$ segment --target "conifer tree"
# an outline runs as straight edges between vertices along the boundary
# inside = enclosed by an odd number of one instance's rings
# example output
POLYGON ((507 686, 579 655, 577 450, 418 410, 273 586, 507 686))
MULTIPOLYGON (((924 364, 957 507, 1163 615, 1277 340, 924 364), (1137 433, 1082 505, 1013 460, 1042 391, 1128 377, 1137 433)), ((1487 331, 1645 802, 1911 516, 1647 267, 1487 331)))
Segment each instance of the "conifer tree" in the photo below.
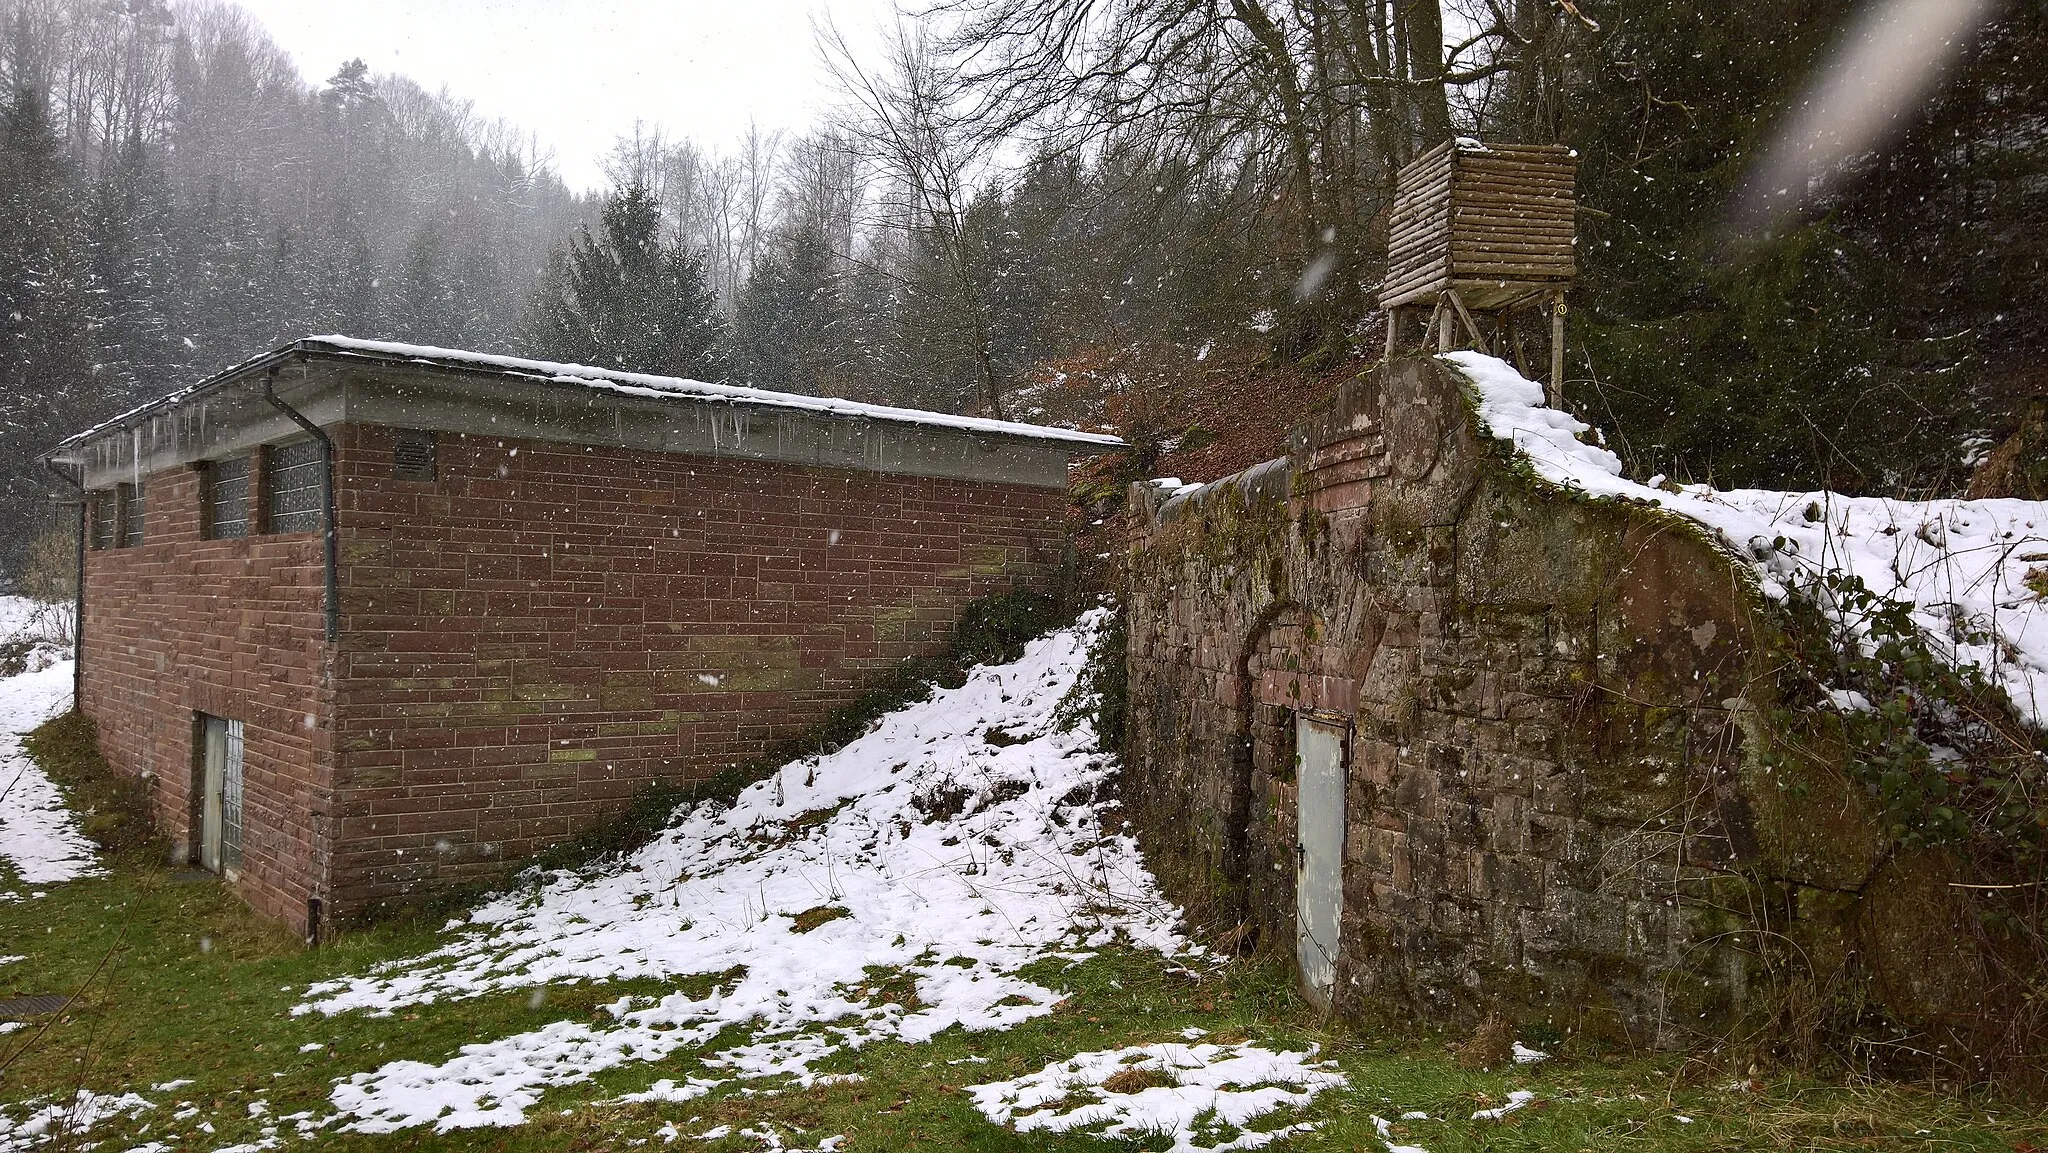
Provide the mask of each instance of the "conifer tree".
POLYGON ((101 389, 127 400, 152 387, 171 387, 166 381, 177 361, 167 334, 168 295, 175 291, 167 222, 173 208, 164 172, 149 154, 139 132, 132 132, 97 181, 85 210, 82 237, 88 280, 88 307, 94 336, 101 389))
POLYGON ((836 259, 823 232, 815 227, 800 227, 769 251, 755 267, 739 299, 732 326, 736 364, 750 384, 816 395, 840 391, 848 368, 850 328, 841 296, 836 259))
POLYGON ((531 307, 526 343, 530 352, 547 358, 634 371, 712 379, 723 377, 723 329, 698 256, 662 237, 662 204, 644 184, 634 183, 612 196, 605 205, 597 235, 583 228, 566 253, 556 256, 531 307))
MULTIPOLYGON (((71 198, 72 172, 64 157, 42 92, 17 83, 0 104, 0 460, 24 463, 66 430, 78 413, 94 411, 85 310, 81 290, 82 276, 72 242, 75 224, 71 198)), ((46 522, 43 480, 25 467, 0 469, 0 521, 18 543, 46 522)))
POLYGON ((440 231, 430 224, 416 233, 408 245, 394 285, 386 300, 385 328, 390 337, 416 343, 460 348, 465 327, 459 314, 458 290, 446 263, 440 231))

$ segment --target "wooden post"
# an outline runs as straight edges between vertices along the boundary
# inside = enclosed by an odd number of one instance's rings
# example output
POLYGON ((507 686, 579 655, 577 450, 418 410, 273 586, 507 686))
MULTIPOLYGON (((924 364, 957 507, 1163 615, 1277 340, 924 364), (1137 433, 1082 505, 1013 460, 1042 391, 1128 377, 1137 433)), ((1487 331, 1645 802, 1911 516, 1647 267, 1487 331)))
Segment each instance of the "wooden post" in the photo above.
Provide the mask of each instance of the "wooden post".
POLYGON ((1401 306, 1395 306, 1387 309, 1387 322, 1386 341, 1384 359, 1391 361, 1394 357, 1397 347, 1397 337, 1401 306))
POLYGON ((1446 295, 1472 338, 1475 348, 1482 353, 1488 355, 1492 354, 1488 342, 1456 289, 1447 290, 1446 295))
POLYGON ((1563 409, 1562 384, 1564 369, 1564 352, 1566 305, 1564 292, 1560 290, 1553 295, 1551 326, 1551 360, 1546 402, 1551 408, 1563 409))
POLYGON ((1441 296, 1436 307, 1438 354, 1447 354, 1454 349, 1454 319, 1441 296))

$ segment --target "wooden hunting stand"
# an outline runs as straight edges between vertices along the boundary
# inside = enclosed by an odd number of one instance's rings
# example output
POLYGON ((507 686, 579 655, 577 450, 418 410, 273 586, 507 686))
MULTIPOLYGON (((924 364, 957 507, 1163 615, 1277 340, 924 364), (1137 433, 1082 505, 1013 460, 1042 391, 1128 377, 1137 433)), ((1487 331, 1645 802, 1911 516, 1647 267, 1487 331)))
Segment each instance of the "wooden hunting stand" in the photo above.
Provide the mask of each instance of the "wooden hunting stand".
POLYGON ((1456 331, 1461 326, 1477 349, 1492 355, 1497 347, 1528 375, 1514 323, 1516 309, 1548 307, 1550 323, 1550 369, 1546 392, 1551 406, 1561 405, 1566 291, 1575 279, 1574 231, 1576 153, 1564 145, 1489 145, 1463 138, 1436 147, 1399 170, 1389 227, 1388 270, 1379 301, 1388 316, 1387 355, 1395 354, 1404 309, 1432 306, 1422 339, 1446 353, 1456 347, 1456 331), (1481 329, 1480 316, 1492 321, 1494 341, 1481 329))

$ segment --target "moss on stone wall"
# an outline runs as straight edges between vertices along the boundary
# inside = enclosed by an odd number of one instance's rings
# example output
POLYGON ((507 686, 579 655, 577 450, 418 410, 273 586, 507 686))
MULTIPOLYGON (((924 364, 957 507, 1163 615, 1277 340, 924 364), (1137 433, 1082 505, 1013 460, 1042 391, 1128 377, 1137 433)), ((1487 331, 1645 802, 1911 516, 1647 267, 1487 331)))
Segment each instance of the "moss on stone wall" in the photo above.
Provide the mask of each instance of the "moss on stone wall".
POLYGON ((1272 948, 1292 952, 1291 710, 1341 701, 1353 720, 1339 1007, 1466 1023, 1494 1013, 1662 1047, 1733 1043, 1784 1057, 1901 1052, 1905 1033, 1936 1037, 1935 1063, 1975 1075, 1988 1052, 2022 1066, 2038 1045, 1984 1042, 1979 973, 2040 972, 1978 929, 1955 887, 1956 857, 1927 847, 1905 855, 1886 834, 1839 718, 1786 691, 1786 672, 1810 659, 1793 615, 1769 603, 1701 526, 1654 505, 1588 498, 1541 483, 1519 456, 1481 432, 1469 392, 1433 362, 1411 360, 1346 386, 1321 424, 1296 433, 1284 497, 1240 477, 1155 509, 1139 496, 1125 601, 1128 632, 1127 800, 1169 888, 1222 925, 1256 924, 1272 948))

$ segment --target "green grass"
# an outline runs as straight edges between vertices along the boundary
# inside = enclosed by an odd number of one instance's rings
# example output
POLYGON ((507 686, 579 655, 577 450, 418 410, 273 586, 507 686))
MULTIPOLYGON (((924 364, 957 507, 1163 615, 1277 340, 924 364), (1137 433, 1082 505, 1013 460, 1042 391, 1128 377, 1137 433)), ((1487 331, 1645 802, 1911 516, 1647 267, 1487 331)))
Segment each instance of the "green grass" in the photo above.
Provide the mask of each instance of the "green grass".
MULTIPOLYGON (((658 1080, 706 1073, 693 1056, 618 1067, 584 1084, 550 1090, 522 1128, 380 1136, 323 1134, 322 1143, 345 1149, 623 1149, 743 1150, 761 1147, 746 1137, 665 1146, 654 1134, 671 1121, 687 1136, 721 1125, 774 1128, 792 1149, 845 1133, 847 1149, 1083 1150, 1165 1148, 1163 1140, 1111 1144, 1081 1135, 1014 1134, 984 1121, 960 1090, 965 1085, 1023 1075, 1080 1051, 1172 1039, 1191 1024, 1218 1038, 1292 1047, 1318 1043, 1351 1079, 1349 1087, 1324 1093, 1308 1116, 1323 1127, 1274 1147, 1289 1150, 1379 1150, 1368 1115, 1420 1110, 1457 1120, 1404 1123, 1396 1138, 1438 1153, 1527 1150, 1945 1149, 2020 1150, 2048 1146, 2048 1119, 2031 1104, 1905 1085, 1831 1083, 1767 1074, 1748 1092, 1726 1087, 1746 1074, 1689 1057, 1561 1050, 1557 1059, 1529 1069, 1485 1072, 1462 1069, 1448 1049, 1457 1038, 1324 1025, 1292 994, 1284 965, 1269 959, 1243 960, 1195 981, 1148 954, 1111 951, 1070 969, 1048 960, 1033 975, 1071 994, 1054 1014, 1004 1033, 945 1033, 928 1045, 878 1044, 834 1055, 819 1070, 862 1073, 862 1082, 747 1096, 731 1085, 690 1103, 630 1106, 605 1102, 658 1080), (1542 1100, 1496 1124, 1465 1120, 1518 1087, 1537 1090, 1542 1100)), ((68 718, 41 730, 33 747, 108 845, 109 876, 48 887, 45 897, 0 906, 0 951, 28 957, 0 968, 0 993, 79 993, 75 1006, 47 1029, 0 1036, 0 1104, 78 1089, 138 1091, 160 1106, 137 1119, 103 1122, 84 1139, 117 1150, 150 1138, 208 1150, 259 1136, 246 1105, 261 1093, 272 1116, 325 1109, 333 1081, 402 1058, 442 1062, 463 1046, 565 1019, 600 1020, 599 1004, 662 988, 648 981, 521 990, 404 1010, 391 1017, 289 1015, 307 984, 431 948, 436 934, 418 921, 391 921, 341 936, 316 951, 254 916, 214 881, 176 881, 129 795, 96 766, 88 729, 68 718), (178 1101, 191 1101, 202 1113, 165 1129, 178 1101), (155 1093, 148 1085, 180 1077, 194 1085, 155 1093)))

